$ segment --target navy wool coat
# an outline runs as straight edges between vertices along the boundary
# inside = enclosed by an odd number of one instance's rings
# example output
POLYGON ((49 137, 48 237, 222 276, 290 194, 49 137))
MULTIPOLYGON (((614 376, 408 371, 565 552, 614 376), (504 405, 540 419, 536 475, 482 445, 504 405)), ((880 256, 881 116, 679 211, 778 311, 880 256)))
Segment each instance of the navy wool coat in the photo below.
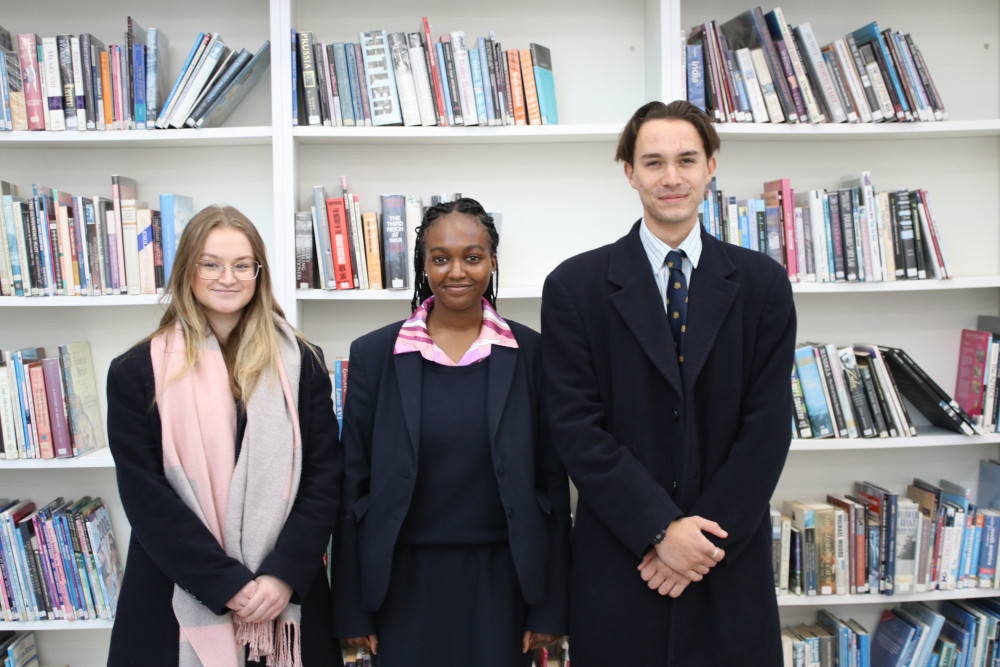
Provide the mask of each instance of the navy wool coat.
POLYGON ((192 511, 186 507, 167 482, 163 470, 160 415, 154 401, 155 389, 149 343, 144 341, 113 361, 107 374, 109 443, 115 460, 119 493, 132 529, 128 553, 111 641, 108 666, 174 666, 178 664, 179 628, 170 603, 176 582, 218 614, 226 613, 226 603, 248 582, 261 573, 277 576, 293 587, 292 601, 302 605, 302 653, 304 667, 341 665, 340 652, 330 635, 329 588, 322 559, 334 527, 338 506, 342 463, 331 396, 331 382, 322 362, 303 346, 298 405, 302 447, 302 470, 297 497, 274 549, 256 574, 228 555, 192 511))
MULTIPOLYGON (((333 569, 334 627, 337 637, 362 636, 377 632, 373 614, 382 604, 389 584, 395 541, 411 503, 417 471, 422 395, 422 356, 418 353, 392 354, 402 321, 360 337, 351 345, 349 387, 345 404, 343 437, 345 457, 343 508, 334 547, 333 569)), ((508 319, 519 348, 493 346, 488 362, 487 423, 495 476, 507 518, 510 549, 524 599, 529 605, 526 630, 565 635, 567 611, 569 505, 568 478, 551 446, 543 404, 539 333, 508 319)))
POLYGON ((789 378, 797 323, 787 272, 769 256, 724 243, 702 231, 703 251, 691 281, 682 375, 663 304, 638 234, 640 221, 618 242, 571 258, 556 268, 545 281, 542 308, 543 355, 554 443, 580 495, 572 539, 570 646, 574 667, 616 665, 781 665, 780 629, 773 582, 769 501, 783 467, 790 441, 791 403, 789 378), (701 582, 692 583, 677 600, 660 596, 643 582, 635 568, 656 534, 676 518, 695 515, 717 521, 728 533, 726 540, 709 536, 727 555, 701 582))

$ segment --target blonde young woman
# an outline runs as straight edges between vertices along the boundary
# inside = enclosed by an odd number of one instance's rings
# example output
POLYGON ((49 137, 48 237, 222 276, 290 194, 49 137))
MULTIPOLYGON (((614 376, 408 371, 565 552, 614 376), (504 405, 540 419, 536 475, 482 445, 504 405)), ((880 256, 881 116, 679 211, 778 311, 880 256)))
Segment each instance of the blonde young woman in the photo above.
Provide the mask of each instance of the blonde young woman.
POLYGON ((255 664, 282 667, 341 664, 329 632, 329 588, 322 560, 337 512, 341 465, 330 383, 321 353, 288 324, 273 296, 264 244, 252 223, 235 208, 208 207, 194 216, 183 231, 167 293, 167 309, 156 332, 113 361, 108 374, 108 431, 121 497, 132 531, 121 594, 111 640, 109 665, 197 665, 207 667, 255 664))

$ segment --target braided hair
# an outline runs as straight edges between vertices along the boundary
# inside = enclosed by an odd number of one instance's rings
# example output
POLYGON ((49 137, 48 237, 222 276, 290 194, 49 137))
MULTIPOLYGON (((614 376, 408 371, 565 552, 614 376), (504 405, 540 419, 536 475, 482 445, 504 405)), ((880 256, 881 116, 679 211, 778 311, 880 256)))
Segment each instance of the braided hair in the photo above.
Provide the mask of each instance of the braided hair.
MULTIPOLYGON (((436 204, 426 209, 421 224, 416 230, 415 247, 413 260, 414 272, 414 291, 411 303, 411 311, 415 311, 424 301, 433 295, 428 279, 424 271, 425 261, 425 235, 436 220, 450 213, 462 213, 475 217, 487 230, 490 240, 490 256, 495 257, 498 249, 499 241, 499 234, 495 226, 493 218, 489 215, 478 201, 462 196, 454 201, 436 204)), ((490 278, 484 296, 492 307, 496 308, 496 293, 498 282, 498 268, 490 278)))

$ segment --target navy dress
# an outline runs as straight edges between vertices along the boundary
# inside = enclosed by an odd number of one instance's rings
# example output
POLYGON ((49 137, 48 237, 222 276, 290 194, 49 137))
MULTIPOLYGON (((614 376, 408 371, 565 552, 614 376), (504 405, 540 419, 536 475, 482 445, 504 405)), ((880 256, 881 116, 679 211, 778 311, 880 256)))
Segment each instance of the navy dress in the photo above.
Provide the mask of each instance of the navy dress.
POLYGON ((380 649, 373 663, 379 667, 412 667, 475 664, 480 667, 508 667, 530 664, 530 655, 522 655, 520 647, 527 607, 523 599, 509 545, 507 521, 493 469, 486 416, 488 359, 470 366, 450 367, 422 360, 422 412, 417 473, 412 502, 397 539, 387 596, 376 614, 380 649))

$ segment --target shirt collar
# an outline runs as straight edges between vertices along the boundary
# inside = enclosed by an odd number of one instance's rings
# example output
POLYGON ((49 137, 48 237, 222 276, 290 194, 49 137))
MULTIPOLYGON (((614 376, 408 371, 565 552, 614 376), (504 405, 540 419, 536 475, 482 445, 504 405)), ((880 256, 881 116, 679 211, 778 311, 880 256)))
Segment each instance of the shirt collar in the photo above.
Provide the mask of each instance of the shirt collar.
POLYGON ((435 297, 431 296, 423 302, 403 324, 397 337, 394 347, 394 354, 403 354, 417 352, 425 359, 446 366, 464 366, 473 364, 489 356, 493 345, 514 348, 518 348, 517 342, 509 326, 484 297, 482 298, 483 316, 482 326, 478 337, 457 363, 452 360, 434 343, 427 330, 427 316, 432 309, 435 297))
POLYGON ((640 225, 639 234, 641 242, 654 271, 659 271, 665 260, 667 253, 673 250, 682 250, 690 262, 693 269, 697 269, 702 249, 701 230, 699 224, 695 224, 689 233, 677 248, 673 248, 653 234, 647 225, 644 217, 640 225))

